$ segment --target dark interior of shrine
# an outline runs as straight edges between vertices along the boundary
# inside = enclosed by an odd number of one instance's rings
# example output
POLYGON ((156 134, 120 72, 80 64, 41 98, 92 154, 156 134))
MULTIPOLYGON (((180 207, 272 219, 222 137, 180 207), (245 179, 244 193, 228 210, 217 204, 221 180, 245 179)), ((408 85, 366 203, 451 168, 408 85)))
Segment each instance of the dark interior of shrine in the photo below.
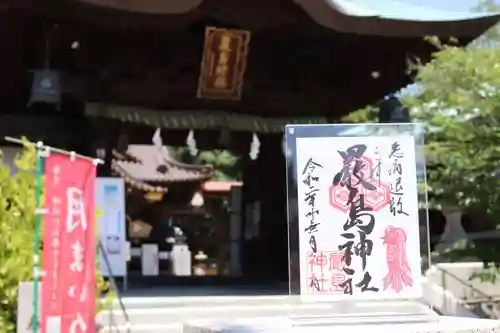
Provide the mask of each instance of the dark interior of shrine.
MULTIPOLYGON (((326 122, 337 122, 344 115, 398 90, 413 79, 407 65, 413 60, 427 61, 434 48, 422 38, 428 34, 455 35, 463 44, 476 37, 476 32, 469 32, 457 23, 420 25, 397 21, 385 23, 373 17, 358 21, 334 15, 343 25, 336 31, 319 24, 298 5, 291 0, 206 0, 184 12, 164 14, 147 6, 158 1, 137 1, 140 11, 120 10, 95 5, 99 0, 65 1, 8 0, 0 5, 0 39, 5 47, 0 54, 0 69, 3 83, 0 92, 0 135, 18 136, 24 135, 33 141, 42 140, 48 144, 94 156, 98 147, 105 147, 109 156, 120 135, 126 133, 130 142, 150 144, 154 126, 139 125, 133 120, 125 122, 99 117, 86 117, 85 112, 87 102, 150 108, 162 113, 201 111, 208 114, 222 110, 235 115, 259 116, 265 119, 310 116, 324 117, 326 122), (196 99, 205 30, 207 26, 249 30, 251 37, 241 101, 196 99), (61 105, 38 103, 28 106, 34 70, 52 69, 61 75, 61 105)), ((210 128, 194 129, 199 149, 229 149, 241 157, 245 202, 261 201, 261 236, 243 245, 243 275, 255 280, 265 277, 286 281, 288 272, 286 210, 285 165, 282 149, 282 132, 258 133, 261 144, 258 160, 253 161, 247 158, 253 131, 231 131, 229 141, 221 143, 220 137, 225 128, 223 123, 210 128)), ((164 144, 183 147, 189 128, 166 128, 163 132, 164 144)), ((479 22, 470 30, 484 30, 487 24, 479 22)), ((104 175, 109 172, 105 167, 99 172, 104 175)))

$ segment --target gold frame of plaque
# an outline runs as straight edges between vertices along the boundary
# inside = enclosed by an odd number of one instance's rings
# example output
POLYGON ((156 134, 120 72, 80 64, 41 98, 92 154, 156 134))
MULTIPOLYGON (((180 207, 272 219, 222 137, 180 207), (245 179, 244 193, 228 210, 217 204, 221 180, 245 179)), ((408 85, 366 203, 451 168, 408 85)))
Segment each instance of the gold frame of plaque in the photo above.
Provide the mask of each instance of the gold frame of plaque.
POLYGON ((243 79, 247 63, 248 47, 250 39, 250 32, 245 30, 226 29, 213 27, 206 27, 205 34, 204 47, 197 93, 197 98, 212 99, 241 100, 243 79))

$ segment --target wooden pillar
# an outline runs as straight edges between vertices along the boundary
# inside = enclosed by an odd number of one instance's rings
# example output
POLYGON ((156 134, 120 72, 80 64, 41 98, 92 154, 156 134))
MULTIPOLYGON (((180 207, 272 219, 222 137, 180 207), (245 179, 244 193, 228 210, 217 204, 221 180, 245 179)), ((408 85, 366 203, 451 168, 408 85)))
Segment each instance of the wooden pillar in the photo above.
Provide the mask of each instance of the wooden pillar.
POLYGON ((248 233, 249 225, 252 221, 250 219, 250 215, 248 211, 251 207, 252 203, 259 199, 258 192, 258 175, 257 162, 249 159, 247 154, 242 155, 240 163, 242 167, 243 188, 242 219, 243 225, 242 256, 242 273, 244 277, 249 278, 258 277, 262 272, 260 262, 262 255, 262 248, 259 243, 260 239, 259 237, 253 237, 248 233))
POLYGON ((90 123, 88 137, 92 142, 92 148, 91 153, 95 156, 104 160, 104 164, 99 166, 98 171, 98 176, 103 177, 108 177, 112 176, 111 168, 111 164, 113 157, 113 149, 117 148, 119 139, 119 132, 118 130, 119 126, 116 122, 108 120, 88 117, 87 119, 90 123))
POLYGON ((241 257, 242 231, 242 187, 233 187, 230 192, 229 199, 229 214, 228 218, 229 226, 229 263, 228 272, 230 276, 241 276, 241 257))
POLYGON ((257 163, 258 181, 259 187, 258 191, 261 204, 261 240, 266 262, 268 276, 274 280, 287 280, 288 268, 288 253, 286 201, 286 169, 285 160, 282 151, 282 135, 270 135, 261 139, 261 146, 260 153, 257 163))
POLYGON ((282 153, 282 140, 281 135, 269 135, 260 137, 261 145, 258 159, 254 161, 246 160, 243 174, 244 190, 244 230, 249 224, 247 211, 251 203, 260 202, 260 219, 258 236, 251 239, 244 239, 244 275, 249 276, 258 274, 260 278, 286 280, 288 272, 288 254, 286 201, 285 166, 284 157, 282 153))

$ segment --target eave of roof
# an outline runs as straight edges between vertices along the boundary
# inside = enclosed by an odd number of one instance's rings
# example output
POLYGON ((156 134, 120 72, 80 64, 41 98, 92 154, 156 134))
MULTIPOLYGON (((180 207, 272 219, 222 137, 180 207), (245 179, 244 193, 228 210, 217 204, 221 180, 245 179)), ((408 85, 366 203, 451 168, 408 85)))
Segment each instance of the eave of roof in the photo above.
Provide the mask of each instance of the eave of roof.
POLYGON ((474 19, 495 16, 495 13, 488 13, 456 11, 444 11, 429 7, 415 4, 410 0, 380 0, 376 1, 370 0, 323 0, 329 4, 338 11, 346 15, 362 17, 377 17, 385 19, 389 19, 413 21, 436 21, 440 22, 449 21, 457 21, 474 19))
POLYGON ((369 35, 379 35, 397 37, 415 37, 433 35, 444 37, 458 37, 474 39, 495 24, 500 20, 500 13, 449 12, 435 9, 429 7, 412 4, 410 0, 295 0, 315 21, 324 26, 339 31, 369 35))
MULTIPOLYGON (((400 37, 435 35, 443 37, 451 37, 476 38, 495 23, 499 21, 500 13, 491 13, 459 12, 447 11, 416 4, 411 0, 292 0, 300 6, 318 23, 324 26, 338 31, 370 35, 378 35, 400 37)), ((147 14, 184 14, 202 5, 203 0, 143 0, 139 1, 121 0, 75 0, 75 1, 112 9, 147 14)))
POLYGON ((129 145, 126 153, 121 153, 115 150, 113 152, 114 159, 112 160, 111 167, 113 171, 125 179, 127 183, 139 189, 154 192, 166 192, 169 184, 183 182, 202 182, 207 180, 213 176, 213 167, 206 165, 194 165, 182 163, 175 160, 170 154, 168 148, 164 147, 161 154, 157 151, 157 147, 150 145, 129 145), (167 172, 160 172, 156 169, 161 165, 165 166, 167 172))

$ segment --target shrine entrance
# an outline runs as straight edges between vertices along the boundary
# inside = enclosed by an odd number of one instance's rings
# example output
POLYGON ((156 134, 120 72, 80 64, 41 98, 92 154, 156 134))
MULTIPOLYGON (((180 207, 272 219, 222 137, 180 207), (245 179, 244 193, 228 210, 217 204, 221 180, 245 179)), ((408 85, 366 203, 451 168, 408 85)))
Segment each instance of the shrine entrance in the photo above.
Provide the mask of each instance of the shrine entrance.
POLYGON ((449 14, 401 3, 401 14, 360 3, 353 7, 336 0, 218 0, 124 1, 96 0, 60 1, 45 7, 40 1, 8 1, 0 12, 0 38, 7 47, 0 55, 0 67, 6 84, 0 92, 0 136, 26 136, 30 139, 106 160, 99 170, 100 177, 122 177, 127 185, 127 234, 131 245, 129 266, 137 275, 137 284, 230 283, 287 281, 288 268, 285 160, 282 144, 284 126, 288 124, 322 124, 339 122, 349 112, 374 103, 411 82, 408 67, 409 60, 428 61, 434 49, 423 36, 454 37, 457 45, 465 45, 498 22, 497 16, 449 14), (194 139, 199 151, 223 149, 237 157, 241 176, 232 180, 242 184, 221 194, 208 191, 203 187, 214 178, 215 169, 196 162, 180 161, 172 150, 192 145, 194 139), (191 252, 179 269, 183 274, 158 274, 171 269, 167 258, 176 244, 188 243, 191 252), (148 250, 159 264, 147 274, 142 274, 142 254, 148 250), (160 127, 164 142, 160 145, 152 143, 152 135, 160 127), (205 268, 193 266, 205 260, 205 268))
POLYGON ((99 170, 100 177, 119 177, 124 180, 126 191, 126 233, 130 248, 130 255, 128 259, 128 284, 131 288, 160 285, 216 285, 269 284, 287 281, 288 267, 285 180, 285 159, 282 149, 282 137, 278 135, 259 135, 260 146, 255 156, 250 157, 250 148, 245 152, 232 151, 239 177, 230 181, 211 180, 216 172, 221 172, 216 167, 200 163, 194 156, 183 158, 181 152, 190 148, 174 147, 181 135, 192 136, 196 141, 196 149, 212 148, 204 144, 207 133, 200 131, 191 134, 187 131, 163 130, 137 125, 118 126, 115 133, 108 124, 101 126, 94 124, 98 136, 102 135, 108 143, 113 143, 113 137, 117 137, 116 144, 97 148, 106 162, 99 170), (181 257, 175 257, 183 244, 187 245, 181 257))

